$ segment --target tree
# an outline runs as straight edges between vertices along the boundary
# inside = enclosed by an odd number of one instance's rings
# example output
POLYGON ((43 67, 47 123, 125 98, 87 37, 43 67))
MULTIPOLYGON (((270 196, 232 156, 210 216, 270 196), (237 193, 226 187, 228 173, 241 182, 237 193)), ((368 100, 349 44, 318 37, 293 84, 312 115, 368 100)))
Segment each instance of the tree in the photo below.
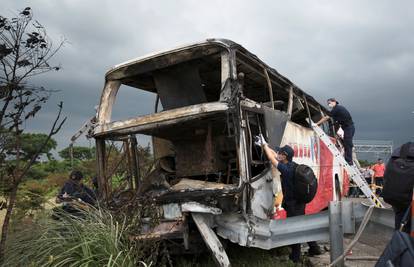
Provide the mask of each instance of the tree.
MULTIPOLYGON (((48 135, 41 133, 21 133, 21 142, 20 149, 19 153, 21 154, 21 159, 26 161, 31 159, 36 153, 37 155, 36 160, 45 155, 49 160, 53 158, 52 157, 51 150, 56 148, 57 143, 54 139, 50 138, 49 139, 45 146, 42 146, 47 138, 48 140, 48 135)), ((9 142, 4 146, 6 147, 5 152, 6 156, 12 156, 17 152, 13 149, 16 147, 15 143, 16 136, 14 136, 10 133, 12 135, 9 139, 9 142)))
POLYGON ((4 260, 4 253, 11 214, 13 210, 19 185, 33 164, 54 135, 59 132, 66 118, 60 119, 63 106, 62 101, 58 106, 57 115, 46 137, 41 144, 37 147, 37 151, 32 152, 30 158, 25 157, 22 149, 26 122, 37 115, 43 105, 47 102, 52 91, 29 83, 30 78, 47 72, 60 70, 60 66, 50 66, 50 60, 60 49, 64 43, 63 39, 56 47, 48 36, 45 29, 38 21, 33 19, 33 14, 31 8, 27 7, 16 16, 9 19, 0 15, 0 97, 1 101, 0 112, 0 171, 2 183, 6 181, 10 185, 7 191, 3 192, 7 202, 6 214, 3 223, 0 244, 0 260, 4 260), (13 144, 12 148, 6 145, 11 139, 13 144))
POLYGON ((358 160, 361 167, 367 167, 373 165, 373 163, 369 162, 371 161, 365 160, 360 159, 358 160))
MULTIPOLYGON (((79 160, 89 160, 94 159, 95 155, 95 149, 93 146, 92 148, 79 146, 73 146, 72 148, 73 158, 79 160)), ((70 160, 71 158, 70 152, 71 148, 70 147, 66 147, 66 148, 60 151, 59 152, 59 156, 66 160, 70 160)))

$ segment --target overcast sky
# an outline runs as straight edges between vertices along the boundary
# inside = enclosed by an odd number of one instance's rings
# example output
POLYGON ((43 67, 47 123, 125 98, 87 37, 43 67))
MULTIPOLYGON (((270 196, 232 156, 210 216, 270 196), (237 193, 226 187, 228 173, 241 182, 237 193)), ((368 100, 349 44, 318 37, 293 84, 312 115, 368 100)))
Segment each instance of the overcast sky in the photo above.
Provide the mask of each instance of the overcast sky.
MULTIPOLYGON (((38 77, 34 83, 61 91, 53 95, 46 108, 39 114, 37 119, 27 125, 30 131, 45 132, 49 129, 59 101, 64 101, 64 112, 68 119, 61 133, 56 137, 60 149, 67 146, 70 138, 86 119, 94 115, 94 107, 98 103, 104 80, 104 74, 112 65, 152 52, 213 37, 230 39, 242 45, 314 97, 323 104, 328 97, 335 97, 352 113, 356 126, 356 139, 394 140, 396 145, 414 139, 414 15, 414 1, 234 1, 142 1, 138 0, 124 1, 80 1, 76 0, 40 1, 1 0, 0 14, 8 17, 27 6, 31 6, 36 19, 45 26, 50 36, 57 42, 63 37, 69 41, 54 60, 63 66, 61 71, 38 77)), ((134 90, 120 91, 113 116, 117 118, 153 112, 153 96, 134 90)), ((79 143, 86 146, 89 142, 83 138, 79 143)))

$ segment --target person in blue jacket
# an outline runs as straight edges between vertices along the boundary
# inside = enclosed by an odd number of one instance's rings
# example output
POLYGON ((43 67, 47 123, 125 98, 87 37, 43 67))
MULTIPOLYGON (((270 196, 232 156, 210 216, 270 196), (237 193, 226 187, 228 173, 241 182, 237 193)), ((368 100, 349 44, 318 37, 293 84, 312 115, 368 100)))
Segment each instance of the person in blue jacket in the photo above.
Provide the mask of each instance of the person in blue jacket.
MULTIPOLYGON (((296 199, 295 194, 295 166, 293 161, 294 151, 288 144, 275 150, 271 149, 262 135, 256 137, 255 145, 261 146, 271 164, 277 168, 281 174, 281 180, 283 196, 282 206, 285 210, 288 218, 289 217, 304 215, 305 211, 306 204, 296 199)), ((300 261, 301 251, 301 244, 294 244, 290 246, 291 248, 291 253, 289 257, 292 261, 296 263, 300 261)), ((318 244, 314 242, 308 242, 309 248, 308 255, 311 256, 323 254, 318 244)))
POLYGON ((331 108, 329 115, 322 117, 316 124, 318 126, 332 118, 337 128, 341 127, 344 130, 343 139, 345 154, 345 159, 349 165, 353 165, 352 151, 353 147, 353 137, 355 133, 355 128, 354 123, 352 117, 347 109, 341 105, 339 103, 335 98, 329 98, 327 101, 328 106, 331 108))
MULTIPOLYGON (((70 202, 74 200, 80 200, 90 205, 95 205, 96 201, 96 196, 93 190, 88 187, 82 183, 83 175, 80 171, 75 170, 71 172, 68 180, 65 183, 61 189, 57 197, 57 202, 59 203, 61 202, 66 203, 70 202)), ((64 209, 70 209, 70 207, 66 208, 64 204, 64 209)))

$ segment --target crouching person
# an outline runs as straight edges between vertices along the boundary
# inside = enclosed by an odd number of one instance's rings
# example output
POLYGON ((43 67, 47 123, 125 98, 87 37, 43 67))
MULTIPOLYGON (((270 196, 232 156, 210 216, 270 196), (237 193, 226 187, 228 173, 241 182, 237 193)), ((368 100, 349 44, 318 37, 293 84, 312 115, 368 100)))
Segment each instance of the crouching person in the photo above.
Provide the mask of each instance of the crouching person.
POLYGON ((76 170, 71 172, 69 179, 65 183, 61 189, 56 199, 56 203, 63 203, 63 210, 70 213, 75 213, 79 210, 71 204, 75 201, 86 203, 93 206, 96 202, 96 197, 94 192, 90 188, 83 184, 82 179, 83 181, 83 176, 82 172, 76 170))
MULTIPOLYGON (((296 197, 295 186, 295 169, 297 165, 292 160, 294 155, 294 151, 290 146, 286 145, 280 148, 277 148, 276 151, 270 148, 262 135, 256 137, 256 140, 255 144, 262 147, 269 161, 278 169, 281 174, 281 178, 283 197, 282 207, 286 210, 287 217, 299 216, 305 214, 305 209, 306 203, 296 197)), ((301 250, 301 244, 294 244, 290 246, 291 248, 290 259, 296 263, 300 262, 301 250)), ((319 246, 316 242, 308 242, 309 248, 309 256, 320 255, 322 252, 319 246)))

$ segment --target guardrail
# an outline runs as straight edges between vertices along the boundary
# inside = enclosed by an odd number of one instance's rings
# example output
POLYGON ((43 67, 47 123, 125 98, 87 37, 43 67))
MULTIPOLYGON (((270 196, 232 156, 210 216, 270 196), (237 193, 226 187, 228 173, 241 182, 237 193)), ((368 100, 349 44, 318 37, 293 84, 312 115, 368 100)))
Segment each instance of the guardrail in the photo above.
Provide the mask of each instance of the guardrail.
POLYGON ((230 240, 243 246, 256 247, 269 250, 270 249, 287 245, 312 241, 330 240, 331 249, 330 252, 331 262, 338 258, 340 259, 333 266, 344 266, 344 253, 351 248, 344 249, 343 244, 344 234, 357 234, 356 237, 361 235, 366 225, 370 223, 378 224, 391 230, 394 228, 394 215, 391 209, 377 208, 350 201, 332 201, 329 206, 329 210, 316 214, 291 217, 284 220, 263 220, 253 217, 246 218, 241 215, 227 215, 216 217, 215 220, 216 231, 217 235, 230 240))

